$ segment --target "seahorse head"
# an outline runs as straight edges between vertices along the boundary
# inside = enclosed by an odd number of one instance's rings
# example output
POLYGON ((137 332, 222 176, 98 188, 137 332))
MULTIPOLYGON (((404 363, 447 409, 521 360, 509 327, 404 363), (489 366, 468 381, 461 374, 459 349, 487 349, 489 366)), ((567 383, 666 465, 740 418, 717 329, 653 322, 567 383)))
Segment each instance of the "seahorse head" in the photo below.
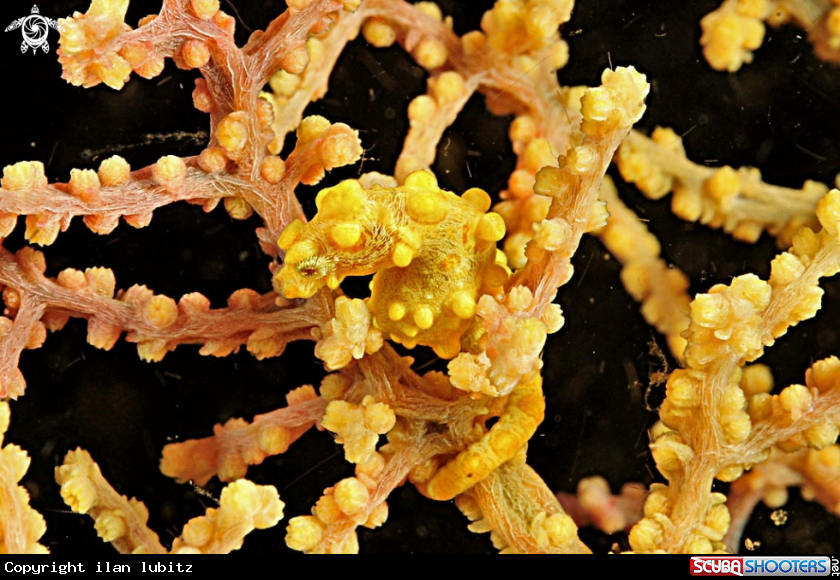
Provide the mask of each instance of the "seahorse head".
POLYGON ((304 239, 293 244, 288 248, 283 268, 277 273, 275 280, 279 292, 287 298, 308 298, 312 296, 322 287, 326 285, 333 289, 337 288, 341 281, 336 274, 336 267, 335 260, 325 253, 313 239, 304 239))

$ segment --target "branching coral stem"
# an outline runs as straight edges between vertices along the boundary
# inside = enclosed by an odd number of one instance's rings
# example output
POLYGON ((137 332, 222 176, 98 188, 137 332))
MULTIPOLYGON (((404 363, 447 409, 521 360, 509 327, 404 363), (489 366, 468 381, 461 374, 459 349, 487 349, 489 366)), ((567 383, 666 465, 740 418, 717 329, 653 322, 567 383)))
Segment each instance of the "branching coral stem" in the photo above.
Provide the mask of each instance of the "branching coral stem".
POLYGON ((179 344, 204 344, 225 343, 229 352, 248 342, 255 331, 266 328, 284 329, 272 334, 272 340, 277 343, 311 338, 311 329, 317 326, 326 306, 322 300, 316 299, 299 305, 283 300, 278 308, 274 295, 258 298, 251 308, 230 307, 216 310, 189 307, 168 325, 162 326, 149 320, 143 313, 143 305, 119 300, 90 291, 69 289, 43 275, 43 256, 30 250, 14 256, 0 247, 0 283, 14 289, 20 297, 20 305, 9 330, 2 338, 0 369, 6 377, 20 377, 1 386, 5 396, 16 397, 23 393, 24 384, 17 368, 19 354, 33 339, 34 333, 44 328, 40 320, 48 311, 64 317, 71 316, 82 318, 111 329, 118 334, 124 330, 129 333, 127 339, 132 342, 159 341, 170 349, 179 344))

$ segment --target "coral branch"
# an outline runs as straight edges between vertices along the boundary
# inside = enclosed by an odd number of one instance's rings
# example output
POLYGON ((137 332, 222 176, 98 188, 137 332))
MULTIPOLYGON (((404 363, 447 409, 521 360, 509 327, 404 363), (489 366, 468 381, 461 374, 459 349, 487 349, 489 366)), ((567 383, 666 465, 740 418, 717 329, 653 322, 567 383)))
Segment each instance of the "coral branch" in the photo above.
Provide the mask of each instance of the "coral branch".
POLYGON ((199 485, 203 485, 216 474, 223 481, 231 481, 245 477, 247 466, 260 464, 269 456, 285 452, 291 444, 323 417, 326 409, 326 401, 316 396, 311 385, 292 390, 287 396, 288 406, 262 415, 257 415, 250 424, 241 419, 230 419, 223 425, 218 423, 214 428, 214 436, 166 445, 164 449, 160 468, 164 474, 180 482, 193 481, 199 485))
POLYGON ((97 533, 104 541, 111 542, 120 553, 166 554, 166 550, 160 543, 157 535, 147 527, 148 510, 142 502, 119 495, 103 477, 100 470, 87 451, 78 449, 68 453, 63 465, 56 469, 56 480, 61 487, 61 494, 67 504, 75 513, 89 513, 94 519, 97 533))
POLYGON ((5 329, 0 344, 0 397, 16 399, 24 393, 25 387, 25 381, 18 368, 20 354, 26 348, 36 348, 43 342, 44 326, 40 321, 45 308, 32 299, 25 295, 21 300, 13 322, 4 316, 1 320, 5 329))
POLYGON ((507 464, 476 486, 468 493, 458 498, 457 506, 473 522, 469 529, 477 533, 490 532, 494 546, 505 553, 589 553, 589 549, 578 539, 574 522, 563 510, 558 501, 547 489, 537 474, 523 462, 524 456, 507 464))
POLYGON ((601 181, 614 151, 645 110, 644 100, 649 90, 649 86, 643 75, 631 67, 603 71, 602 86, 587 90, 581 100, 583 142, 557 159, 561 167, 546 167, 538 174, 534 192, 553 198, 546 218, 542 223, 541 234, 529 243, 526 252, 528 263, 513 279, 513 283, 528 286, 534 294, 534 302, 530 310, 540 315, 548 307, 558 287, 568 282, 572 275, 570 260, 585 232, 599 229, 607 217, 602 206, 596 203, 601 181))
POLYGON ((174 157, 163 157, 156 165, 130 173, 128 163, 120 157, 116 156, 103 161, 98 172, 74 170, 69 184, 47 184, 42 163, 36 162, 22 162, 5 167, 0 194, 0 210, 5 218, 3 236, 9 236, 14 226, 14 217, 21 215, 28 216, 26 238, 40 245, 48 245, 54 242, 59 232, 66 230, 73 216, 83 216, 86 225, 95 233, 108 234, 116 228, 121 216, 131 226, 139 228, 149 224, 154 210, 177 201, 187 201, 203 204, 209 212, 221 199, 254 189, 251 185, 232 176, 210 175, 200 168, 200 162, 195 158, 184 160, 174 157))
POLYGON ((578 484, 577 494, 558 493, 557 497, 564 509, 579 527, 591 525, 608 534, 612 534, 626 529, 641 519, 644 500, 648 491, 639 483, 625 483, 618 495, 611 494, 608 482, 601 476, 593 476, 582 479, 578 484))
POLYGON ((672 209, 676 215, 688 221, 697 221, 715 228, 722 228, 739 240, 755 242, 764 230, 778 238, 778 245, 783 248, 790 245, 793 235, 803 226, 812 227, 816 225, 814 214, 817 202, 829 189, 823 184, 808 180, 800 190, 776 186, 762 182, 760 172, 754 168, 743 167, 736 170, 727 166, 715 169, 695 164, 687 159, 681 138, 669 128, 657 128, 650 139, 637 132, 631 132, 619 148, 616 163, 624 179, 633 183, 650 199, 659 199, 673 190, 672 209))
POLYGON ((218 508, 208 508, 206 515, 194 518, 185 525, 182 535, 173 542, 172 554, 226 554, 241 547, 245 536, 255 529, 265 529, 275 526, 283 517, 284 503, 280 500, 276 489, 271 486, 259 486, 247 480, 239 480, 230 484, 222 491, 218 508))
POLYGON ((762 44, 765 32, 764 22, 777 27, 792 21, 808 32, 810 40, 814 43, 818 55, 823 59, 836 62, 840 59, 840 26, 838 22, 840 11, 828 0, 725 0, 719 8, 705 16, 701 22, 703 33, 700 41, 703 48, 703 53, 710 66, 717 70, 735 72, 743 65, 751 63, 754 56, 752 51, 758 49, 762 44))
POLYGON ((407 425, 401 431, 399 445, 391 444, 370 455, 367 460, 357 466, 355 477, 342 480, 334 487, 327 489, 312 510, 313 516, 301 516, 290 519, 285 542, 291 548, 308 553, 357 553, 359 546, 355 530, 360 525, 370 528, 380 527, 387 519, 388 509, 385 500, 392 491, 404 482, 414 468, 431 458, 435 454, 446 450, 446 445, 439 437, 429 436, 416 423, 411 427, 407 425))
MULTIPOLYGON (((38 543, 46 528, 43 517, 29 506, 29 494, 24 488, 18 485, 29 467, 30 459, 24 450, 15 445, 7 445, 0 449, 0 540, 0 553, 9 554, 23 554, 48 553, 47 548, 38 543)), ((10 423, 10 410, 8 402, 0 401, 0 446, 10 423)))
POLYGON ((805 449, 792 453, 784 453, 774 448, 770 456, 732 484, 727 501, 732 517, 732 524, 724 541, 730 550, 737 552, 748 519, 758 501, 763 501, 767 506, 773 509, 785 506, 788 498, 788 487, 801 486, 803 498, 816 500, 832 513, 840 516, 840 446, 835 444, 818 451, 811 449, 805 449))
POLYGON ((717 285, 707 294, 698 295, 691 306, 691 324, 685 336, 688 342, 685 352, 686 369, 673 372, 667 384, 667 397, 660 411, 665 428, 650 445, 658 468, 671 484, 654 488, 645 505, 645 517, 631 530, 630 541, 636 551, 666 550, 690 553, 723 549, 721 542, 731 519, 721 496, 709 492, 713 478, 731 482, 754 464, 764 460, 774 443, 791 452, 805 445, 819 449, 835 443, 840 427, 839 361, 833 357, 815 364, 806 377, 807 387, 795 384, 772 396, 765 392, 752 394, 748 403, 741 385, 741 365, 756 358, 791 326, 816 314, 822 293, 816 282, 840 271, 840 191, 832 190, 817 204, 817 217, 824 228, 817 234, 805 227, 795 235, 793 249, 774 258, 769 283, 751 275, 737 277, 730 286, 717 285), (702 405, 706 412, 698 415, 695 410, 702 405))
MULTIPOLYGON (((167 554, 167 550, 160 544, 157 536, 147 527, 148 511, 142 502, 119 495, 102 476, 99 468, 86 451, 78 449, 68 454, 63 465, 56 469, 56 478, 66 503, 77 513, 88 513, 94 519, 97 533, 104 541, 111 542, 120 553, 167 554)), ((222 491, 219 508, 209 508, 206 515, 192 519, 185 526, 182 536, 174 541, 172 553, 226 553, 241 548, 244 537, 254 529, 265 529, 275 525, 282 519, 284 505, 272 486, 258 486, 249 481, 242 480, 233 483, 222 491)))
POLYGON ((430 169, 436 155, 437 145, 446 129, 450 126, 478 86, 478 79, 474 77, 465 80, 457 72, 447 71, 428 80, 428 94, 416 97, 409 105, 408 112, 410 128, 405 140, 394 174, 399 183, 403 183, 409 174, 420 169, 430 169))
POLYGON ((625 288, 636 301, 641 303, 641 311, 646 321, 666 337, 671 352, 675 358, 681 361, 686 344, 682 334, 688 327, 690 298, 688 292, 688 278, 679 270, 670 266, 661 258, 659 242, 639 219, 618 197, 611 179, 605 177, 599 197, 606 202, 609 215, 607 225, 596 233, 606 247, 623 265, 621 278, 625 288))
MULTIPOLYGON (((188 294, 177 303, 168 297, 156 295, 145 287, 135 286, 113 298, 115 282, 111 270, 91 268, 85 273, 74 270, 65 270, 53 281, 43 276, 45 265, 39 252, 20 251, 16 259, 6 252, 0 253, 0 281, 22 296, 22 306, 15 320, 20 320, 6 337, 22 347, 31 341, 30 337, 41 312, 48 309, 66 316, 71 315, 89 319, 88 341, 95 346, 109 351, 123 330, 128 331, 127 340, 137 343, 142 359, 160 360, 166 352, 182 344, 203 344, 202 354, 221 356, 234 352, 243 344, 258 358, 278 355, 289 341, 311 337, 311 330, 322 318, 324 303, 314 299, 299 309, 283 302, 284 308, 275 306, 273 296, 261 297, 252 291, 240 291, 231 295, 228 308, 211 310, 207 299, 199 294, 188 294), (284 329, 267 331, 272 328, 284 329)), ((8 366, 16 362, 8 357, 8 366)))
POLYGON ((284 67, 280 67, 269 79, 271 93, 262 93, 273 103, 274 119, 272 126, 275 136, 269 147, 273 154, 279 153, 283 145, 283 140, 286 135, 297 128, 303 118, 303 111, 310 103, 323 97, 327 90, 330 73, 348 41, 356 36, 368 11, 368 4, 353 13, 341 12, 336 15, 333 24, 323 36, 308 38, 305 48, 309 54, 309 61, 302 73, 287 72, 284 67))

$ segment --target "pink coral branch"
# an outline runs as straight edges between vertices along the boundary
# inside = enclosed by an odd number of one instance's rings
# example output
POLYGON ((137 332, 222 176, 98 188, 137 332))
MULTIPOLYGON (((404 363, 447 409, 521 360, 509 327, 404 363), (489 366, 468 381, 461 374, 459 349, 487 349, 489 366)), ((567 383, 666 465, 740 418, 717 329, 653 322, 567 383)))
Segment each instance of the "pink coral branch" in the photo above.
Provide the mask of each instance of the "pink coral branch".
POLYGON ((773 508, 784 504, 787 498, 786 488, 801 485, 803 480, 801 473, 793 467, 795 456, 803 456, 812 452, 809 450, 802 450, 792 455, 777 453, 769 459, 759 464, 732 484, 726 501, 730 512, 732 523, 723 541, 733 553, 737 554, 742 535, 755 506, 763 499, 773 508), (776 498, 783 499, 780 503, 774 500, 773 491, 776 498))
POLYGON ((465 78, 467 84, 478 84, 478 90, 487 95, 487 106, 495 114, 529 114, 534 118, 535 124, 556 150, 556 155, 565 150, 574 127, 580 118, 575 111, 568 112, 558 96, 561 90, 555 71, 550 65, 550 56, 547 51, 536 55, 537 64, 525 73, 517 69, 510 55, 494 49, 488 43, 469 53, 465 51, 463 42, 446 24, 418 11, 411 5, 403 1, 373 0, 366 3, 363 8, 371 18, 378 17, 397 27, 400 32, 396 39, 410 54, 421 40, 426 37, 435 38, 442 42, 448 54, 447 62, 440 70, 453 70, 465 78))
POLYGON ((180 482, 193 481, 201 486, 216 474, 225 482, 244 477, 247 466, 259 464, 268 456, 285 452, 288 447, 324 416, 327 402, 316 395, 311 387, 302 387, 291 392, 287 397, 290 406, 254 417, 254 421, 250 424, 240 419, 231 419, 224 424, 216 424, 213 436, 168 445, 164 448, 160 471, 180 482))
POLYGON ((579 482, 576 494, 559 492, 557 497, 567 514, 573 518, 578 527, 591 525, 604 532, 610 534, 627 529, 637 522, 642 517, 644 500, 648 491, 642 483, 630 482, 623 485, 619 494, 611 494, 609 483, 601 476, 591 476, 583 479, 579 482))
POLYGON ((136 227, 147 226, 154 210, 177 201, 202 202, 212 208, 219 199, 239 193, 245 188, 253 185, 229 176, 209 175, 198 167, 196 158, 187 158, 184 179, 161 183, 153 177, 154 165, 131 173, 126 182, 99 188, 97 195, 86 199, 72 194, 70 184, 39 185, 21 190, 0 189, 0 212, 17 215, 50 215, 67 223, 74 216, 89 216, 96 221, 86 221, 91 229, 100 233, 109 233, 117 224, 119 218, 124 217, 128 223, 136 227), (106 223, 110 225, 105 232, 101 226, 106 223))
POLYGON ((241 291, 232 295, 228 308, 211 310, 207 299, 199 294, 187 294, 177 306, 170 298, 154 296, 153 292, 143 287, 136 286, 111 298, 113 291, 113 276, 108 270, 94 269, 85 276, 81 272, 70 270, 59 277, 59 284, 43 275, 43 255, 29 250, 16 257, 0 249, 0 282, 14 289, 21 297, 21 304, 11 329, 4 339, 2 366, 6 385, 19 385, 9 392, 19 394, 21 380, 15 380, 17 361, 20 352, 38 329, 39 320, 47 310, 58 317, 72 316, 89 319, 88 341, 101 348, 110 349, 123 330, 129 332, 127 340, 138 343, 142 358, 157 360, 180 344, 203 344, 202 353, 223 356, 238 349, 241 344, 247 344, 249 350, 260 358, 280 354, 288 341, 311 338, 311 328, 317 326, 327 307, 323 300, 314 299, 300 305, 291 301, 282 301, 279 307, 271 294, 261 297, 252 291, 241 291), (158 311, 163 308, 165 316, 158 311))
POLYGON ((44 306, 36 300, 24 295, 10 329, 0 340, 0 397, 15 399, 22 395, 25 388, 25 381, 18 367, 21 352, 31 343, 31 337, 39 328, 43 330, 43 326, 39 321, 44 311, 44 306))
MULTIPOLYGON (((7 445, 0 448, 0 520, 2 524, 0 531, 0 542, 3 546, 3 551, 8 554, 47 553, 46 548, 37 542, 44 532, 46 527, 43 518, 29 506, 29 493, 18 484, 25 474, 30 464, 30 458, 18 445, 7 445)), ((10 412, 8 403, 0 400, 0 444, 1 446, 10 421, 10 412)))
POLYGON ((828 423, 840 423, 840 388, 834 388, 826 392, 816 394, 812 402, 800 416, 774 414, 764 419, 755 422, 750 436, 744 444, 750 452, 743 453, 743 449, 736 453, 730 452, 730 460, 750 461, 750 459, 761 457, 761 451, 774 444, 791 439, 805 432, 809 429, 828 423))
POLYGON ((782 507, 786 502, 788 495, 786 487, 801 486, 802 496, 808 500, 815 500, 825 507, 830 513, 840 514, 840 446, 835 444, 818 451, 811 449, 802 449, 794 453, 783 453, 775 449, 768 459, 762 462, 732 484, 727 500, 732 519, 732 523, 724 540, 730 550, 737 553, 743 532, 755 506, 762 500, 770 508, 782 507))
POLYGON ((342 3, 335 0, 314 0, 303 9, 284 12, 281 16, 277 18, 266 28, 265 32, 254 37, 243 49, 249 60, 248 65, 249 70, 255 71, 255 77, 261 78, 263 84, 267 82, 269 77, 281 68, 293 73, 301 72, 308 63, 308 56, 305 49, 306 40, 314 30, 326 28, 329 23, 330 14, 342 9, 342 3), (288 70, 299 67, 301 70, 288 70))
POLYGON ((295 129, 303 118, 303 112, 310 103, 319 99, 326 93, 330 75, 347 42, 356 37, 364 20, 369 14, 368 6, 365 5, 354 13, 340 12, 334 16, 335 20, 328 32, 317 39, 323 51, 319 59, 311 59, 305 71, 299 76, 300 80, 292 95, 283 95, 283 102, 275 107, 275 117, 273 125, 276 140, 281 141, 284 136, 295 129))
POLYGON ((398 355, 391 345, 386 343, 380 351, 362 359, 357 366, 349 367, 342 374, 350 379, 352 386, 342 395, 343 399, 359 403, 366 394, 373 394, 374 398, 388 404, 394 411, 397 416, 425 421, 438 421, 443 422, 459 416, 468 419, 482 406, 486 405, 486 401, 478 401, 461 396, 461 392, 450 385, 447 381, 435 379, 434 373, 422 377, 410 368, 411 358, 406 359, 398 355))

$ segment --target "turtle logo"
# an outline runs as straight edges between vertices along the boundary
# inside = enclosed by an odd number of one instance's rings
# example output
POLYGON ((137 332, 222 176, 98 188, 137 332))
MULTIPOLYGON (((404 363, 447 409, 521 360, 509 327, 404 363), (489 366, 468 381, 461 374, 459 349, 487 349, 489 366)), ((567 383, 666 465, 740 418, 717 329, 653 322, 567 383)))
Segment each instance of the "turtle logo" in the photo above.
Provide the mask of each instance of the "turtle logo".
POLYGON ((30 15, 18 19, 12 22, 5 30, 6 32, 22 28, 23 42, 21 45, 21 52, 26 53, 28 48, 32 48, 35 55, 38 48, 41 48, 45 53, 49 51, 49 44, 47 40, 49 26, 59 31, 58 22, 54 19, 41 15, 37 6, 34 4, 30 15))

